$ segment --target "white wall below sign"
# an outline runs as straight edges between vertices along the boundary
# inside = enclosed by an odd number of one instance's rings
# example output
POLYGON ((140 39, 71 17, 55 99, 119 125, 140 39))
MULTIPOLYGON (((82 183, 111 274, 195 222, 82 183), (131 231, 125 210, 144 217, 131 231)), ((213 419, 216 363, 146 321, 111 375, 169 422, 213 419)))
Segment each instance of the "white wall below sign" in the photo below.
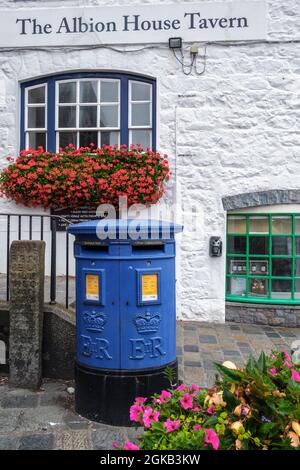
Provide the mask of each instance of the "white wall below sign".
MULTIPOLYGON (((268 1, 268 42, 244 42, 233 47, 214 43, 207 47, 207 64, 205 73, 186 76, 166 44, 162 47, 136 47, 140 52, 121 53, 107 48, 57 48, 1 51, 0 62, 4 85, 0 87, 0 167, 4 168, 9 163, 4 159, 7 154, 18 155, 20 107, 19 94, 21 81, 51 74, 65 73, 71 71, 95 71, 110 70, 145 74, 157 79, 158 150, 168 154, 173 173, 165 200, 171 203, 173 191, 176 196, 176 222, 184 224, 184 232, 177 235, 177 316, 184 320, 225 321, 225 292, 226 214, 222 205, 222 197, 255 191, 299 188, 300 155, 298 122, 300 95, 299 54, 299 0, 268 1), (224 243, 224 255, 219 258, 209 258, 209 237, 221 236, 224 243), (195 232, 185 215, 191 213, 194 206, 202 213, 195 232)), ((23 6, 25 12, 34 5, 48 7, 79 4, 81 0, 47 0, 27 1, 1 0, 1 17, 4 23, 3 5, 15 11, 23 6)), ((142 11, 145 3, 152 5, 153 0, 85 0, 85 4, 115 5, 116 11, 127 3, 142 11)), ((0 197, 0 212, 41 214, 42 208, 27 208, 0 197)), ((57 274, 65 274, 65 233, 58 233, 57 274)), ((6 259, 2 248, 6 246, 6 221, 0 219, 0 245, 2 252, 0 259, 0 273, 6 273, 6 259)), ((263 207, 256 211, 300 212, 299 206, 286 205, 278 207, 263 207)), ((45 238, 47 242, 47 274, 49 274, 50 262, 51 234, 45 222, 45 238)), ((182 0, 155 0, 163 5, 173 1, 175 13, 182 0)), ((73 273, 73 243, 70 238, 70 273, 73 273)), ((200 71, 203 63, 204 48, 200 46, 198 63, 200 71)), ((39 226, 33 223, 33 239, 40 239, 39 226)), ((28 220, 22 227, 22 234, 28 237, 28 220)), ((16 223, 12 222, 13 237, 17 237, 16 223)), ((218 11, 220 2, 215 1, 215 11, 218 11)), ((187 56, 189 52, 188 45, 184 50, 187 56)), ((37 38, 35 47, 41 43, 37 38)), ((1 299, 6 294, 2 289, 1 299)))
POLYGON ((264 0, 254 1, 211 2, 131 6, 107 7, 89 7, 22 9, 7 10, 2 12, 0 19, 0 43, 2 47, 54 46, 79 45, 154 43, 167 42, 170 37, 181 36, 185 42, 254 40, 266 38, 266 4, 264 0))

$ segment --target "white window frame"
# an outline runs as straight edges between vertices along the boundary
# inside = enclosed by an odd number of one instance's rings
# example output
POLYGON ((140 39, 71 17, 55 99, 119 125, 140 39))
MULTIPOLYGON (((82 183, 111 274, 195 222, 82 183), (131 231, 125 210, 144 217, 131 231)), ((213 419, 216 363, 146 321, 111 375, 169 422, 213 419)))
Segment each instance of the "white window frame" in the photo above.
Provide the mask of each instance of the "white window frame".
POLYGON ((97 147, 101 145, 101 132, 118 132, 118 145, 120 145, 121 125, 121 83, 120 79, 114 78, 73 78, 75 79, 62 80, 56 81, 55 96, 55 122, 56 146, 57 152, 59 149, 59 132, 76 132, 76 146, 80 147, 80 132, 97 132, 97 147), (100 127, 100 121, 101 107, 112 106, 118 106, 118 127, 100 127), (97 127, 79 127, 79 115, 80 107, 85 107, 88 106, 93 106, 97 107, 97 127), (85 103, 80 103, 80 82, 90 82, 92 81, 97 82, 97 102, 85 103), (76 127, 59 127, 59 108, 64 106, 67 107, 76 107, 76 127), (101 102, 101 82, 113 82, 118 83, 118 101, 114 102, 101 102), (59 87, 61 83, 73 83, 76 82, 76 101, 72 103, 59 103, 59 87))
POLYGON ((48 121, 48 83, 42 83, 37 85, 31 86, 26 88, 25 93, 25 109, 24 122, 25 138, 26 148, 30 147, 29 146, 29 134, 34 132, 39 133, 45 133, 45 148, 47 148, 47 141, 48 135, 47 137, 48 121), (33 107, 39 108, 44 106, 45 114, 45 127, 41 128, 28 128, 28 112, 29 108, 35 108, 33 107), (45 99, 44 103, 29 103, 28 98, 29 92, 34 89, 40 88, 45 87, 45 99))
POLYGON ((152 148, 153 138, 153 117, 152 113, 153 97, 153 85, 145 82, 141 82, 137 80, 129 80, 128 84, 129 88, 128 99, 128 120, 129 140, 129 144, 132 144, 132 134, 134 130, 141 130, 150 131, 150 138, 149 147, 152 148), (149 104, 150 124, 147 126, 144 125, 140 126, 132 126, 132 104, 149 104), (136 101, 132 100, 132 85, 136 83, 146 85, 150 88, 150 100, 146 100, 136 101))

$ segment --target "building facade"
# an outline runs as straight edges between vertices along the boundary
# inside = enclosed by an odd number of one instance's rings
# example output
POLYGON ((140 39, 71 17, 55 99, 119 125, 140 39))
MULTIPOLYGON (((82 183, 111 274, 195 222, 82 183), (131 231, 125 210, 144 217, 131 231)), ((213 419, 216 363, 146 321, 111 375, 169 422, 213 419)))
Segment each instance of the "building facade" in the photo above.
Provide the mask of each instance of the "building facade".
MULTIPOLYGON (((141 43, 126 42, 126 33, 117 45, 94 42, 86 45, 68 40, 67 44, 44 45, 38 25, 34 34, 35 45, 27 45, 26 29, 18 44, 0 46, 0 162, 2 169, 7 163, 5 157, 31 145, 42 145, 54 151, 57 147, 71 142, 79 146, 96 140, 99 146, 104 143, 143 143, 168 154, 173 172, 165 200, 176 214, 176 222, 184 222, 185 230, 178 240, 178 316, 182 319, 223 322, 227 310, 227 319, 293 326, 300 323, 297 306, 300 302, 300 137, 299 133, 300 87, 300 6, 297 0, 273 1, 267 0, 265 17, 256 20, 266 22, 267 33, 265 38, 230 40, 230 26, 242 30, 243 20, 219 23, 219 28, 229 31, 229 36, 222 41, 213 31, 210 39, 201 40, 205 24, 190 37, 167 24, 169 37, 182 37, 182 50, 169 49, 168 41, 158 42, 155 27, 141 43), (209 245, 211 236, 221 237, 223 245, 222 256, 210 257, 209 245), (198 52, 194 61, 190 46, 195 46, 198 52)), ((138 7, 173 4, 174 11, 184 5, 190 10, 195 2, 134 0, 64 0, 64 7, 97 7, 101 17, 101 7, 138 7)), ((1 16, 18 11, 20 15, 34 9, 44 8, 65 10, 57 0, 3 0, 0 7, 1 16)), ((39 209, 29 210, 2 198, 0 202, 0 213, 42 213, 39 209)), ((34 23, 19 23, 20 28, 34 28, 34 23)), ((250 12, 255 10, 255 0, 246 7, 250 12)), ((97 29, 115 27, 101 22, 97 29)), ((5 239, 5 228, 3 224, 1 234, 3 244, 5 239)), ((212 30, 216 16, 209 22, 212 30)), ((224 0, 216 5, 231 3, 224 0)), ((6 268, 3 260, 0 271, 6 268)))

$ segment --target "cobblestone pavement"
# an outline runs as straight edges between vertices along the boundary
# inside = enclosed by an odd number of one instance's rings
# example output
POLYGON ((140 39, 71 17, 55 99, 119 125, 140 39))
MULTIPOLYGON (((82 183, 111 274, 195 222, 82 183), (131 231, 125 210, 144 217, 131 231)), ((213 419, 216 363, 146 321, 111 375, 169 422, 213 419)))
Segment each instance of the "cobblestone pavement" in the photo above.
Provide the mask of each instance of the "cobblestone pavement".
MULTIPOLYGON (((0 377, 0 449, 26 449, 30 450, 41 449, 98 449, 111 450, 113 441, 122 442, 128 439, 134 440, 135 433, 134 429, 113 427, 91 422, 77 415, 74 411, 74 396, 68 394, 67 388, 73 385, 69 382, 45 380, 39 393, 26 390, 12 388, 8 385, 6 377, 0 377)), ((261 350, 269 352, 273 349, 283 349, 289 351, 291 343, 295 340, 300 338, 300 329, 235 324, 231 323, 219 324, 192 322, 178 322, 178 352, 180 378, 189 383, 196 383, 202 386, 210 386, 214 379, 213 363, 230 360, 241 366, 251 353, 257 356, 261 350)))

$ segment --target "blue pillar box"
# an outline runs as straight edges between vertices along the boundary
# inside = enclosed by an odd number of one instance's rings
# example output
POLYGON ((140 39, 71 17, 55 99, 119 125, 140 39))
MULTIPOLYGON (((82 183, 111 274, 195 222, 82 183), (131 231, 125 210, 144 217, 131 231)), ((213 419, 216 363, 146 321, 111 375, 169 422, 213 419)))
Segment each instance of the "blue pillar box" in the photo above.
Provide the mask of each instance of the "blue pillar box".
POLYGON ((166 366, 173 368, 177 381, 176 338, 175 267, 175 233, 182 231, 183 226, 167 222, 141 220, 105 219, 76 224, 69 227, 68 231, 75 236, 74 250, 76 261, 76 329, 77 333, 76 358, 76 386, 75 405, 78 413, 92 420, 117 425, 129 425, 129 409, 136 396, 149 396, 161 390, 169 385, 165 375, 166 366))

